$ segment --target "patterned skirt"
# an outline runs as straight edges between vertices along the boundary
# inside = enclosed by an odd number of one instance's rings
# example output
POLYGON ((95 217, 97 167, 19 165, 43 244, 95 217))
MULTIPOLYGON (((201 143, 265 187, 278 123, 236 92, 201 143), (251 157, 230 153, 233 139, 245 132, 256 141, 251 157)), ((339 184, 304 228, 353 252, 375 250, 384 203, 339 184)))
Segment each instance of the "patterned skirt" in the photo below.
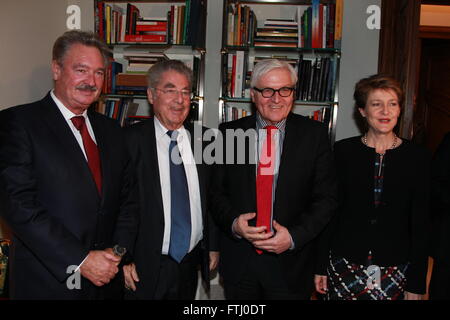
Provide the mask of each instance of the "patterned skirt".
POLYGON ((327 270, 328 280, 328 291, 326 297, 329 300, 402 300, 404 297, 404 292, 406 284, 406 279, 405 274, 409 264, 386 267, 380 267, 372 264, 372 256, 370 251, 369 253, 366 265, 360 265, 352 263, 342 257, 334 257, 330 252, 329 265, 327 270))

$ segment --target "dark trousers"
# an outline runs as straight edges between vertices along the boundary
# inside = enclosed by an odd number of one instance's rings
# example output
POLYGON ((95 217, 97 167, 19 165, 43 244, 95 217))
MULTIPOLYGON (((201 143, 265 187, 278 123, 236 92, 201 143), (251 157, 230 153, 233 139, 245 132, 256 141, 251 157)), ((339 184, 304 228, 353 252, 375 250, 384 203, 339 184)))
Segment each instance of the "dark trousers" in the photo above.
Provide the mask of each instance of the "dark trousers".
POLYGON ((432 274, 429 287, 429 300, 450 300, 450 264, 442 262, 438 260, 434 260, 432 274))
POLYGON ((154 299, 159 300, 194 300, 197 288, 198 280, 198 273, 201 256, 200 246, 196 246, 190 253, 186 255, 180 263, 178 263, 169 256, 165 255, 161 256, 160 272, 155 293, 154 299))
POLYGON ((277 255, 269 253, 264 253, 259 255, 254 251, 250 256, 243 276, 237 284, 230 283, 224 277, 224 284, 225 298, 228 300, 298 300, 309 299, 310 295, 303 297, 301 294, 295 293, 289 290, 287 281, 278 260, 277 255))

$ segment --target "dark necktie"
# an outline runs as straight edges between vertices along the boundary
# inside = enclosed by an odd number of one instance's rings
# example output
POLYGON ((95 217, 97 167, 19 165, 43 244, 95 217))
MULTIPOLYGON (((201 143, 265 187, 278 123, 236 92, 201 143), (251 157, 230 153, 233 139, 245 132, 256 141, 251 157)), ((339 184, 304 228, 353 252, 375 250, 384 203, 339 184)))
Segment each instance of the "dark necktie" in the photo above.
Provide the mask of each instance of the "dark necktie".
POLYGON ((80 132, 82 139, 85 152, 86 152, 88 165, 95 182, 99 194, 101 195, 102 182, 101 173, 101 168, 99 152, 97 146, 91 137, 89 133, 83 116, 76 116, 71 118, 71 120, 75 127, 80 132))
MULTIPOLYGON (((256 226, 267 226, 266 232, 270 232, 272 219, 272 205, 273 201, 272 197, 272 193, 274 174, 275 161, 276 155, 274 140, 274 136, 278 128, 274 126, 266 126, 267 133, 265 142, 263 144, 258 164, 256 182, 257 208, 257 217, 256 226)), ((256 249, 257 253, 261 254, 263 250, 256 249)))
POLYGON ((171 139, 169 147, 170 176, 171 196, 171 226, 169 250, 169 255, 178 262, 181 262, 184 256, 188 253, 190 245, 191 229, 191 217, 189 195, 187 180, 183 164, 177 143, 178 132, 169 130, 167 133, 171 139))

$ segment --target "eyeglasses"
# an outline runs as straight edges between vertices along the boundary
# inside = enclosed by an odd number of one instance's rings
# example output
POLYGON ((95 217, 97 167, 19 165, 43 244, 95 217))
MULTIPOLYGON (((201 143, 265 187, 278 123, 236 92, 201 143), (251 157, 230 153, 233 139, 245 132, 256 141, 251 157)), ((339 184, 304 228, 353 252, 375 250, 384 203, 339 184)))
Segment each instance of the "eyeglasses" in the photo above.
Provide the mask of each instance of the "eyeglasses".
POLYGON ((183 99, 192 99, 193 97, 193 93, 189 90, 179 90, 172 88, 165 89, 161 89, 154 87, 153 89, 161 91, 165 95, 170 98, 177 98, 181 92, 183 99))
POLYGON ((260 89, 255 87, 253 87, 253 89, 261 93, 261 95, 265 98, 271 98, 277 91, 281 97, 289 97, 295 89, 296 88, 288 87, 283 87, 279 89, 267 88, 260 89))

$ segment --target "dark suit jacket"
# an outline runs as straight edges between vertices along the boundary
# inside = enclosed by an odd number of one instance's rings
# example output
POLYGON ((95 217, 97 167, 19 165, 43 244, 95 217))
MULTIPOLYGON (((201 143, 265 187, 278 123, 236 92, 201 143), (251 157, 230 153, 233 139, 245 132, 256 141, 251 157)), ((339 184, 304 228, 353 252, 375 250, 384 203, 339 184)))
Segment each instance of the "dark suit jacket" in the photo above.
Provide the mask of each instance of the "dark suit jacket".
MULTIPOLYGON (((157 148, 155 134, 154 119, 131 126, 127 130, 127 136, 131 154, 137 171, 140 200, 140 224, 135 247, 134 260, 140 281, 136 283, 137 290, 134 295, 139 299, 153 299, 159 274, 161 254, 164 232, 164 215, 157 152, 157 148)), ((201 249, 201 267, 203 279, 208 287, 209 281, 209 251, 218 251, 217 245, 217 235, 207 213, 207 192, 209 188, 210 166, 203 163, 196 165, 198 173, 203 221, 203 239, 200 243, 201 249)), ((184 125, 191 135, 191 145, 194 149, 194 143, 200 143, 202 151, 208 142, 194 140, 194 128, 192 124, 186 122, 184 125)), ((202 133, 206 128, 199 127, 202 133)))
POLYGON ((131 251, 137 227, 137 204, 133 176, 130 172, 130 161, 120 127, 112 120, 93 112, 87 112, 98 144, 101 161, 103 190, 100 198, 85 158, 71 130, 51 97, 49 93, 41 101, 4 110, 0 114, 0 212, 14 233, 11 255, 10 289, 12 298, 23 299, 83 299, 108 297, 107 285, 100 290, 82 277, 81 290, 68 290, 66 284, 67 268, 72 265, 79 265, 91 250, 104 248, 119 244, 131 251))
MULTIPOLYGON (((273 218, 288 229, 295 244, 295 249, 286 251, 278 256, 288 286, 293 293, 308 294, 313 291, 314 240, 329 221, 336 206, 336 193, 335 176, 330 145, 326 129, 319 123, 291 113, 287 119, 274 203, 273 218)), ((218 225, 223 231, 225 235, 220 243, 221 255, 219 272, 223 275, 225 281, 237 283, 243 274, 249 256, 255 249, 246 239, 238 239, 231 234, 232 223, 241 213, 256 212, 256 164, 250 164, 248 156, 244 164, 229 164, 217 165, 214 170, 213 179, 211 210, 218 225)), ((248 129, 256 129, 256 115, 223 124, 219 128, 226 138, 225 130, 248 129)), ((249 149, 248 142, 245 150, 249 149)))
POLYGON ((438 261, 450 265, 450 132, 445 135, 434 156, 432 166, 432 190, 431 194, 433 231, 432 234, 432 248, 431 255, 438 261))

